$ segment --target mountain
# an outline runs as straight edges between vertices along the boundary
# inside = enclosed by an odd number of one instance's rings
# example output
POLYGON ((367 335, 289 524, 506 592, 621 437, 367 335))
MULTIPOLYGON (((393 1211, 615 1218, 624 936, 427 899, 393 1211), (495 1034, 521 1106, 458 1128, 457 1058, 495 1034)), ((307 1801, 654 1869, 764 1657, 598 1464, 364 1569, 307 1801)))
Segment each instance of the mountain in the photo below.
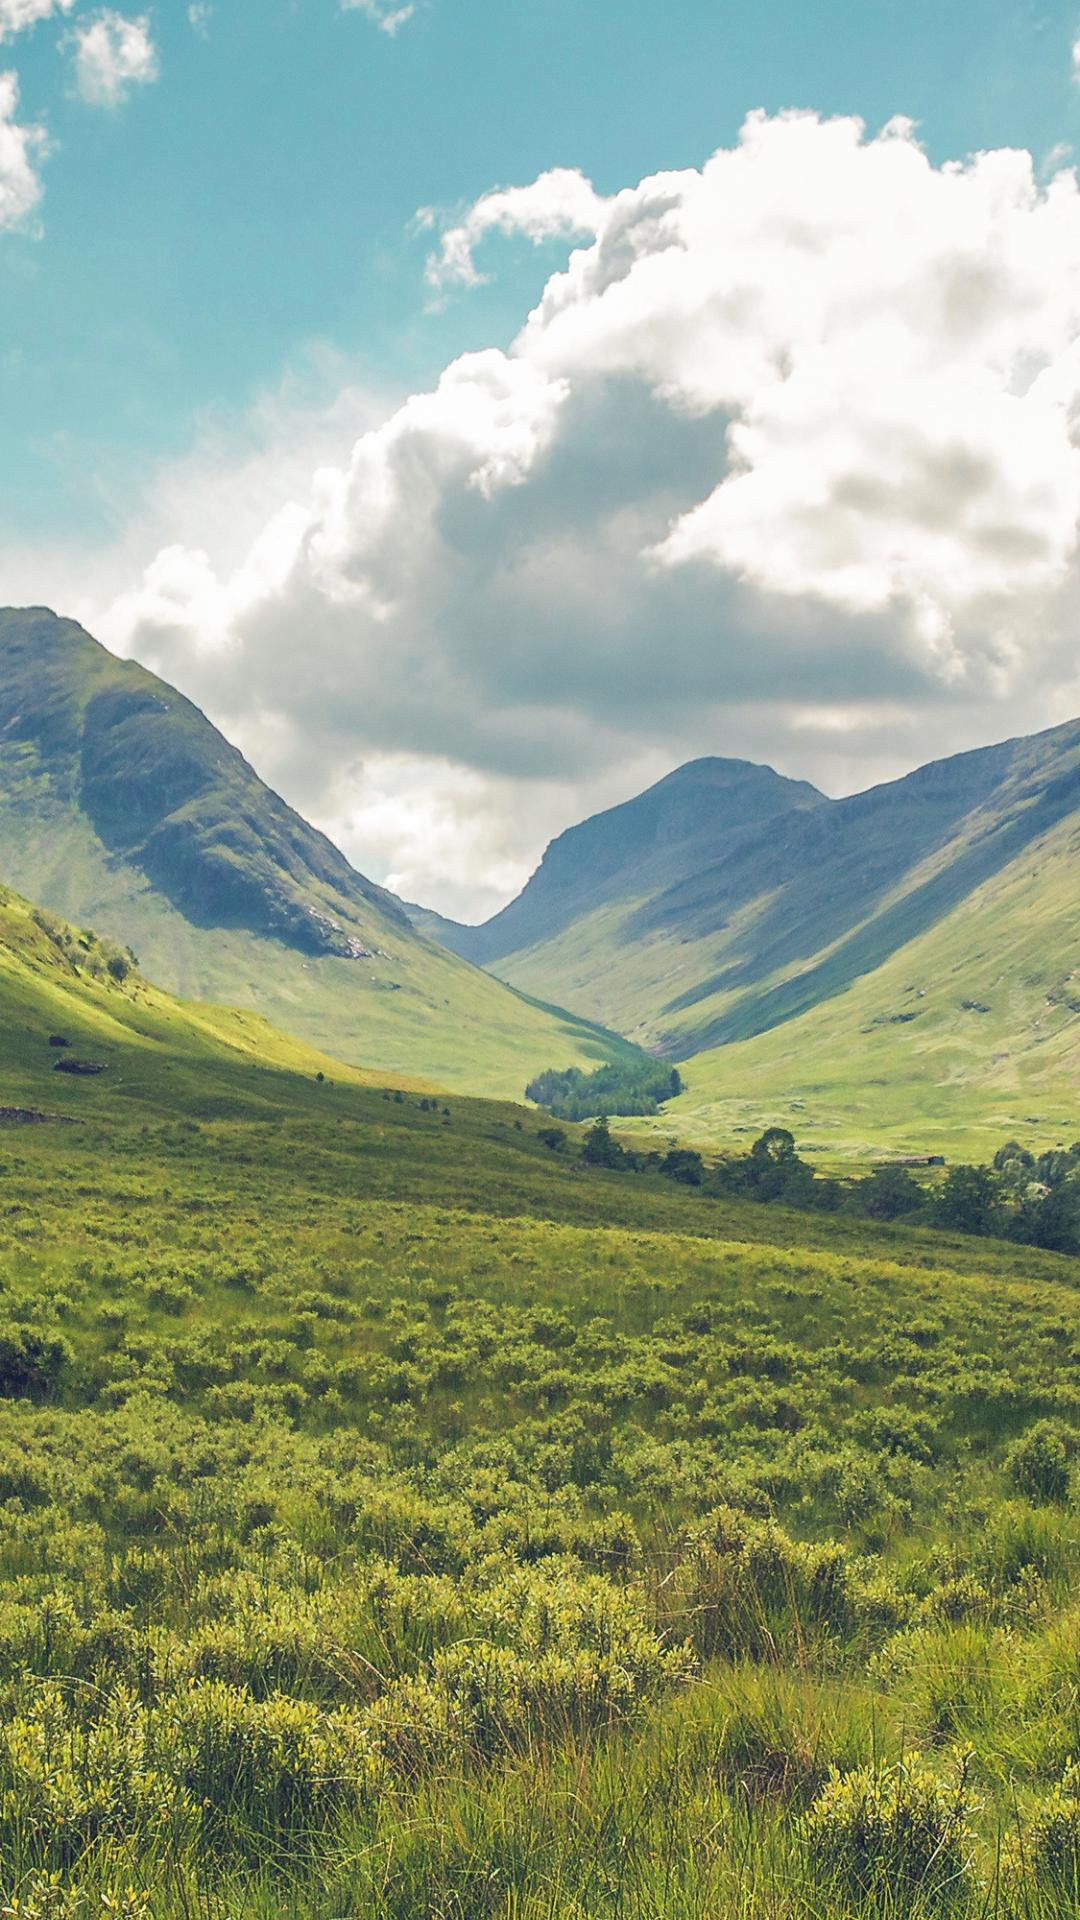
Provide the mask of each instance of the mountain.
POLYGON ((863 1111, 871 1131, 917 1110, 913 1089, 981 1084, 995 1116, 1014 1114, 1040 1087, 1063 1125, 1076 1088, 1074 1055, 1080 1009, 1080 971, 1074 971, 1075 927, 1080 915, 1080 722, 953 757, 839 802, 802 787, 789 794, 777 775, 736 762, 697 761, 632 802, 559 837, 519 899, 461 944, 515 985, 559 1000, 683 1064, 689 1092, 671 1114, 681 1128, 692 1113, 702 1134, 752 1123, 764 1100, 778 1109, 816 1084, 863 1111), (889 1098, 855 1100, 873 1056, 889 1098), (670 852, 657 823, 677 803, 670 852), (935 1008, 941 1047, 928 1044, 935 1008))
POLYGON ((462 926, 420 907, 407 907, 413 921, 454 950, 479 964, 501 971, 500 961, 546 946, 605 907, 624 904, 691 878, 712 862, 729 840, 786 812, 823 803, 825 797, 807 783, 787 780, 766 766, 706 757, 674 771, 647 791, 564 832, 550 844, 539 867, 520 896, 481 927, 462 926))
MULTIPOLYGON (((887 1147, 902 1153, 944 1152, 951 1158, 985 1158, 1008 1138, 1067 1145, 1080 1136, 1080 817, 1076 810, 1056 825, 1028 840, 1023 849, 880 963, 766 1030, 703 1052, 679 1068, 688 1091, 671 1106, 667 1125, 689 1139, 729 1139, 776 1122, 793 1127, 803 1146, 870 1159, 887 1147)), ((846 982, 852 953, 832 956, 846 982)))
POLYGON ((244 759, 188 700, 139 665, 113 657, 79 626, 44 609, 0 610, 0 879, 54 911, 134 947, 146 974, 170 993, 254 1009, 322 1051, 388 1074, 412 1073, 432 1082, 485 1093, 519 1095, 534 1071, 572 1061, 585 1066, 627 1050, 624 1042, 507 988, 415 931, 399 901, 356 871, 340 852, 265 786, 244 759))

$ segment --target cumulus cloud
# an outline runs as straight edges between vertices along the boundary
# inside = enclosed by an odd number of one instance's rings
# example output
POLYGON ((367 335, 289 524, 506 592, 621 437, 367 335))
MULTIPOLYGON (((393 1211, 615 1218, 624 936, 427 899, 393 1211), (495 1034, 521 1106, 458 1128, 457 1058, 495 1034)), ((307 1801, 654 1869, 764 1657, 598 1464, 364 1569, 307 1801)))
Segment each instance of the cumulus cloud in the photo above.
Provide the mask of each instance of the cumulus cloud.
POLYGON ((391 38, 415 15, 416 9, 415 0, 406 0, 406 4, 395 4, 393 0, 340 0, 341 10, 345 12, 358 12, 368 19, 391 38))
POLYGON ((33 214, 41 197, 42 189, 38 166, 49 150, 45 130, 39 125, 18 123, 19 88, 16 74, 0 71, 0 231, 25 226, 33 214))
POLYGON ((1063 718, 1075 695, 1080 497, 1080 192, 1071 171, 1039 184, 1030 155, 1006 150, 935 168, 903 121, 870 138, 855 119, 751 115, 738 142, 696 168, 652 176, 603 200, 576 174, 489 199, 451 229, 450 270, 468 280, 475 241, 494 231, 593 233, 553 276, 510 349, 467 354, 297 486, 293 467, 275 506, 229 550, 184 526, 121 591, 80 609, 107 641, 171 675, 247 745, 290 798, 340 831, 357 862, 440 906, 491 905, 492 882, 535 858, 549 832, 697 751, 749 753, 839 787, 869 783, 931 755, 1063 718))
POLYGON ((78 22, 67 37, 67 44, 73 49, 73 71, 77 93, 87 104, 112 109, 126 102, 134 88, 155 82, 159 78, 160 64, 147 15, 128 17, 107 8, 78 22))
MULTIPOLYGON (((598 234, 608 204, 597 194, 591 183, 578 170, 558 168, 547 171, 529 186, 494 190, 479 198, 459 223, 446 227, 441 236, 439 249, 428 258, 425 277, 436 289, 455 282, 468 286, 480 284, 484 279, 475 266, 475 253, 482 240, 490 233, 523 234, 536 245, 563 235, 598 234)), ((435 209, 424 208, 416 218, 421 228, 436 225, 435 209)))
POLYGON ((0 0, 0 43, 46 19, 58 14, 70 14, 75 4, 75 0, 0 0))

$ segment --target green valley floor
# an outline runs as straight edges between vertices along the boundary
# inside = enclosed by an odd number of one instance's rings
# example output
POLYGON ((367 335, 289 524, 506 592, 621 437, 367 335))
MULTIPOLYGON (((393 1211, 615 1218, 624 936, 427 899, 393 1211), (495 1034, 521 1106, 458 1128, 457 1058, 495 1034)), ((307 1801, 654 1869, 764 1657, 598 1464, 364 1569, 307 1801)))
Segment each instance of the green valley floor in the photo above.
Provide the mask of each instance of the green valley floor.
POLYGON ((351 1082, 257 1027, 223 1042, 228 1016, 191 1015, 141 986, 58 973, 52 950, 30 939, 0 982, 0 1396, 0 1894, 12 1915, 226 1920, 829 1920, 849 1913, 1071 1916, 1080 1868, 1080 1483, 1080 1266, 1033 1250, 722 1203, 656 1178, 596 1173, 542 1143, 542 1117, 511 1107, 351 1082), (50 1037, 97 1048, 100 1076, 56 1074, 50 1037))

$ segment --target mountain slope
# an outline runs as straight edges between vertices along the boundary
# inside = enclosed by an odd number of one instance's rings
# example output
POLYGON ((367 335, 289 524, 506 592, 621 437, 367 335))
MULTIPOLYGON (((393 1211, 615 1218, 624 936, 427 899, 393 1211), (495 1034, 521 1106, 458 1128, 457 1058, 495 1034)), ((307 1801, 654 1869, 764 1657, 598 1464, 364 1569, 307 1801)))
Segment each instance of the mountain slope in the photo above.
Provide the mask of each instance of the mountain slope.
POLYGON ((697 1140, 729 1139, 775 1122, 792 1126, 804 1147, 871 1159, 886 1145, 899 1152, 946 1152, 950 1158, 985 1157, 1007 1138, 1069 1144, 1080 1132, 1080 819, 1075 812, 1038 839, 885 961, 796 1016, 755 1035, 701 1053, 680 1068, 687 1090, 664 1123, 697 1140))
POLYGON ((240 1010, 180 1003, 132 971, 122 980, 113 979, 103 964, 97 935, 79 932, 0 885, 0 1107, 5 1113, 22 1110, 75 1117, 116 1110, 118 1103, 181 1108, 197 1084, 201 1096, 224 1091, 234 1079, 257 1108, 248 1068, 314 1080, 320 1075, 336 1084, 364 1086, 382 1077, 338 1062, 277 1031, 260 1016, 240 1010), (72 1060, 102 1068, 101 1075, 67 1076, 56 1071, 57 1063, 72 1060))
POLYGON ((626 903, 692 878, 746 831, 790 811, 824 802, 824 796, 807 783, 787 780, 766 766, 708 757, 678 769, 645 792, 564 832, 548 846, 540 866, 519 897, 481 927, 462 927, 420 908, 407 908, 414 922, 469 959, 500 971, 499 962, 521 952, 546 945, 602 908, 626 903))
POLYGON ((399 902, 355 871, 334 846, 283 803, 189 701, 134 663, 117 660, 76 625, 41 609, 0 611, 0 878, 72 921, 93 926, 138 950, 144 972, 172 994, 252 1008, 329 1054, 387 1073, 409 1072, 438 1084, 517 1096, 533 1073, 553 1064, 594 1064, 627 1048, 582 1020, 525 999, 415 932, 399 902))
MULTIPOLYGON (((754 785, 741 763, 696 763, 661 785, 696 784, 698 768, 731 768, 745 802, 734 815, 717 806, 701 831, 668 853, 645 834, 638 859, 628 844, 615 880, 606 871, 589 897, 588 850, 632 819, 636 802, 561 836, 520 898, 476 934, 473 946, 497 973, 529 991, 555 997, 675 1060, 776 1027, 863 979, 941 922, 988 880, 999 874, 1080 809, 1080 722, 1044 734, 953 757, 866 793, 833 802, 805 788, 794 805, 783 806, 783 783, 754 785)), ((1065 862, 1054 884, 1080 905, 1076 871, 1065 862)))

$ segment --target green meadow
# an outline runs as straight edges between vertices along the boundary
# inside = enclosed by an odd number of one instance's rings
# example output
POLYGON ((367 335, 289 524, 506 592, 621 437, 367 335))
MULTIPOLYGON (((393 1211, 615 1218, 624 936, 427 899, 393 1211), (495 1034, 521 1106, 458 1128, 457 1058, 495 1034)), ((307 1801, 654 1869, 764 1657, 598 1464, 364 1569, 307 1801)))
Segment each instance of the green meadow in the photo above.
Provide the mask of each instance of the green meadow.
POLYGON ((92 942, 60 943, 8 897, 0 953, 0 1061, 7 1114, 0 1136, 0 1889, 13 1915, 407 1920, 600 1920, 600 1916, 823 1920, 849 1914, 1072 1915, 1080 1870, 1080 1480, 1080 1268, 1035 1250, 733 1202, 582 1164, 575 1130, 552 1152, 536 1112, 363 1082, 249 1019, 186 1008, 101 966, 92 942), (58 1057, 101 1066, 97 1076, 57 1074, 58 1057))

